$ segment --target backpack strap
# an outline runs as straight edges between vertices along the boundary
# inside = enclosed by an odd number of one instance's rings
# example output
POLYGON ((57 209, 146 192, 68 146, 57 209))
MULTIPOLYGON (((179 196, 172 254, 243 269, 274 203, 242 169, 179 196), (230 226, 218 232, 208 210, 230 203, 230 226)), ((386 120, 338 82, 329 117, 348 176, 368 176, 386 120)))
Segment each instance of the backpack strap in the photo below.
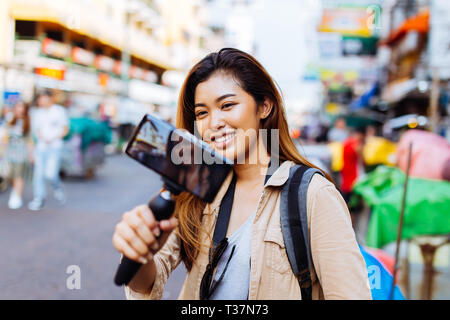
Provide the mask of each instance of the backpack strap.
POLYGON ((312 292, 310 271, 311 267, 310 255, 310 249, 308 233, 307 208, 306 202, 307 190, 312 177, 316 173, 323 174, 320 170, 297 164, 290 168, 289 178, 283 187, 281 194, 280 214, 281 218, 281 227, 284 239, 287 255, 293 272, 299 281, 302 297, 303 300, 312 300, 312 292))

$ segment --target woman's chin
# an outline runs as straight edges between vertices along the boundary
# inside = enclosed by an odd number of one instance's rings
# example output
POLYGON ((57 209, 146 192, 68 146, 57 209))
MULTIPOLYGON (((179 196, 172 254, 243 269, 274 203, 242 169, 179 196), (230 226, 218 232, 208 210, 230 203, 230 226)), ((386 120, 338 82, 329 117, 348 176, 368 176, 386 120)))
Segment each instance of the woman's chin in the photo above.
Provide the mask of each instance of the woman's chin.
POLYGON ((235 148, 228 148, 224 149, 214 148, 215 151, 222 156, 226 158, 234 163, 236 163, 237 158, 238 158, 235 148))

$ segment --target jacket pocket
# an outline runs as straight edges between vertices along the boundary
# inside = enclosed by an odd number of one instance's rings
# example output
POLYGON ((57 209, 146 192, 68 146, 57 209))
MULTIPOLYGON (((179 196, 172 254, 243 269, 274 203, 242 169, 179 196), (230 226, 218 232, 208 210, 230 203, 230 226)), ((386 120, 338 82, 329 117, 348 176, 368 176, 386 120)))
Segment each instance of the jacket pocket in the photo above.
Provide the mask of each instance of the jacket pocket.
POLYGON ((285 248, 284 240, 282 235, 281 230, 273 229, 268 229, 264 237, 265 251, 265 263, 267 267, 276 273, 284 274, 288 272, 290 268, 290 265, 285 248))

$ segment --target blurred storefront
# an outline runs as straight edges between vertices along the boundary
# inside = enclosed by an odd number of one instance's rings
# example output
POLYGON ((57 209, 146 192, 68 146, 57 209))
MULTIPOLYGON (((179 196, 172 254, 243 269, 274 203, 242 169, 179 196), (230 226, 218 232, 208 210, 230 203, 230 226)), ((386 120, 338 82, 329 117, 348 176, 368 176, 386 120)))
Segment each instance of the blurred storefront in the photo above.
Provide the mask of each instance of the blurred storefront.
POLYGON ((384 53, 381 61, 383 71, 380 76, 380 97, 385 107, 390 123, 397 123, 396 126, 387 125, 383 128, 385 133, 397 139, 404 130, 420 127, 450 138, 449 125, 448 98, 449 92, 448 81, 450 77, 449 58, 448 50, 450 37, 444 35, 448 27, 448 15, 450 11, 450 5, 448 1, 435 0, 437 1, 417 1, 412 4, 407 2, 395 1, 385 8, 386 12, 384 20, 389 28, 384 29, 385 33, 379 44, 380 49, 384 53))
MULTIPOLYGON (((5 98, 12 92, 18 92, 22 100, 32 103, 37 89, 49 88, 59 92, 60 103, 66 105, 74 116, 87 114, 109 119, 116 124, 137 122, 146 112, 155 112, 168 120, 173 118, 180 81, 173 81, 183 76, 184 68, 200 56, 199 38, 192 39, 193 32, 184 33, 189 39, 182 41, 176 37, 188 27, 172 22, 178 11, 175 1, 164 2, 148 0, 126 0, 65 1, 7 0, 0 3, 0 50, 0 91, 4 92, 0 106, 11 101, 5 98)), ((201 29, 201 21, 190 15, 190 29, 201 29)), ((184 8, 194 10, 197 4, 189 3, 184 8)))
POLYGON ((321 19, 317 27, 320 59, 314 64, 317 74, 323 85, 324 91, 323 115, 329 122, 333 122, 337 117, 345 117, 349 126, 356 126, 362 124, 368 124, 379 123, 384 120, 383 116, 375 112, 362 112, 360 104, 353 102, 358 98, 374 88, 378 78, 377 56, 377 43, 379 39, 380 25, 381 1, 323 1, 324 8, 321 19))
POLYGON ((450 2, 441 0, 429 1, 422 0, 414 1, 395 0, 391 1, 324 1, 322 17, 318 26, 319 59, 308 65, 305 77, 313 76, 321 80, 324 90, 323 116, 332 121, 338 117, 345 117, 349 126, 372 124, 382 128, 385 136, 397 140, 405 129, 418 128, 428 129, 450 139, 449 100, 449 82, 450 74, 449 37, 446 33, 449 26, 450 2))

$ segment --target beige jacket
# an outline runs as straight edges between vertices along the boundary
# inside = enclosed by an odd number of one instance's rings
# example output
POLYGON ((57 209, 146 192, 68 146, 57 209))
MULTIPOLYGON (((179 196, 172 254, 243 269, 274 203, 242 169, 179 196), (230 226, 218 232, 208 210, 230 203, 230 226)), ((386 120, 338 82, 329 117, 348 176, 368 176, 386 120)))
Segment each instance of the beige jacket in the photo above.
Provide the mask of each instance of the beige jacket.
MULTIPOLYGON (((347 206, 335 186, 322 176, 315 174, 312 179, 307 194, 307 211, 312 260, 314 265, 312 272, 313 299, 355 299, 371 300, 371 294, 365 262, 358 247, 347 206)), ((251 261, 249 299, 283 300, 292 299, 301 299, 301 293, 298 282, 291 269, 285 249, 280 222, 280 200, 281 188, 289 176, 289 169, 295 163, 285 160, 266 183, 257 208, 252 230, 251 261)), ((132 291, 129 287, 125 287, 126 299, 161 299, 165 283, 171 273, 180 263, 180 240, 174 231, 164 246, 155 256, 157 276, 151 292, 145 295, 132 291)), ((199 254, 196 262, 187 276, 178 299, 198 300, 200 283, 208 262, 207 250, 199 254)), ((231 181, 232 174, 230 173, 213 202, 205 207, 202 220, 206 229, 213 233, 220 203, 231 181)), ((210 245, 210 239, 206 233, 201 233, 202 242, 210 245)))

